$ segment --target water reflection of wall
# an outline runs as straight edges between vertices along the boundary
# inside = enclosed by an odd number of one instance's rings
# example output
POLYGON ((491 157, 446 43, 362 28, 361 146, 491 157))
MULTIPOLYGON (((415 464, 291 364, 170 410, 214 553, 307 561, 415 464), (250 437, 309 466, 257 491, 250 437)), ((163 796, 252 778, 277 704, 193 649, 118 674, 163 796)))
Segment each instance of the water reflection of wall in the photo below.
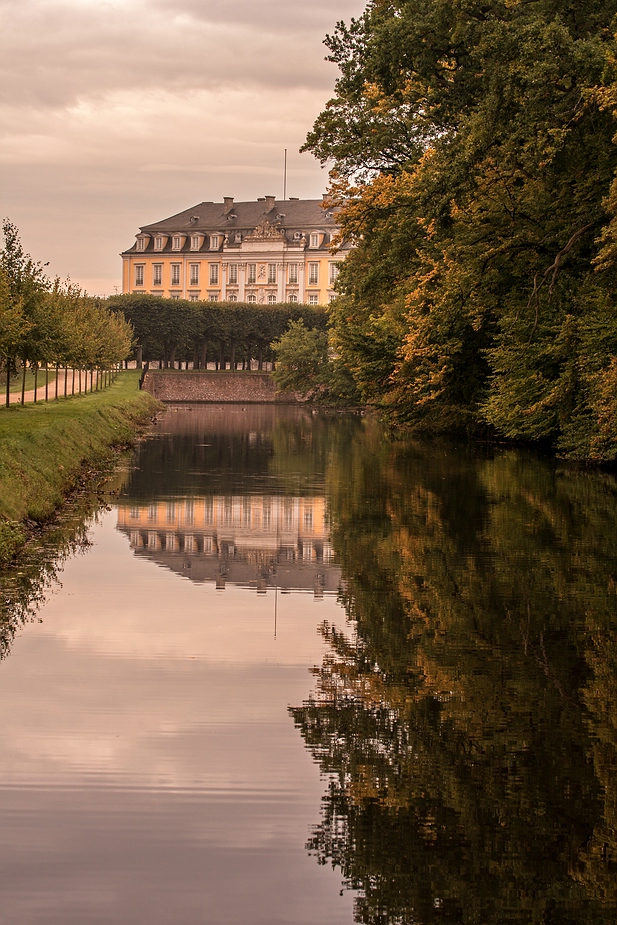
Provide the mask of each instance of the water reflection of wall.
POLYGON ((196 581, 216 581, 217 587, 224 588, 226 581, 255 587, 264 592, 268 586, 290 589, 312 590, 316 596, 339 589, 340 571, 333 563, 325 512, 325 499, 321 496, 296 497, 265 495, 210 495, 194 498, 173 498, 142 504, 118 504, 118 529, 127 535, 135 554, 145 556, 196 581))

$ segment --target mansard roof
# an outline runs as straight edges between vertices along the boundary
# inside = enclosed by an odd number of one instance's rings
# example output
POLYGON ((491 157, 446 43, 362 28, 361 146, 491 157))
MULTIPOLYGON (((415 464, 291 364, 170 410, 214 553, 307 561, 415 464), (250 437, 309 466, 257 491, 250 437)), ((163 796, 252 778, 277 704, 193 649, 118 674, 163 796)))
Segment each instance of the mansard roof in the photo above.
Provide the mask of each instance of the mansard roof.
POLYGON ((265 220, 286 230, 336 230, 336 222, 332 212, 325 211, 322 205, 323 200, 275 200, 273 196, 253 201, 236 203, 229 199, 226 203, 203 202, 163 220, 142 227, 141 232, 148 234, 180 232, 188 234, 198 232, 207 233, 224 233, 230 230, 251 231, 265 220))
MULTIPOLYGON (((203 202, 161 221, 142 226, 139 233, 145 236, 145 246, 138 251, 136 242, 122 254, 128 256, 136 253, 147 255, 154 253, 194 253, 210 251, 210 236, 220 234, 225 249, 231 251, 241 247, 243 241, 251 242, 254 233, 260 238, 277 238, 294 247, 308 247, 310 232, 323 232, 319 246, 320 250, 328 250, 338 229, 335 210, 324 209, 322 200, 303 200, 297 199, 277 200, 273 197, 265 197, 255 201, 235 203, 230 196, 221 203, 203 202), (160 234, 168 238, 161 249, 154 250, 154 238, 160 234), (202 235, 202 245, 195 250, 191 245, 191 237, 194 233, 202 235), (180 249, 171 247, 174 233, 185 237, 180 249)), ((350 243, 344 241, 338 248, 342 251, 348 251, 350 243)))

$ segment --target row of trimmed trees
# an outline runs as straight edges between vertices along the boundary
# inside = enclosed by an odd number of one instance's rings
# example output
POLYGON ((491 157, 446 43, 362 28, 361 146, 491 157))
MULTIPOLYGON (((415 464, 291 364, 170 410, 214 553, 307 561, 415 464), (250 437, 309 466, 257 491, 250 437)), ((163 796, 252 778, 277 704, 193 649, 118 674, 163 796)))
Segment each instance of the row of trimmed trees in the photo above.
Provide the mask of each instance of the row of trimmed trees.
POLYGON ((137 347, 136 356, 148 362, 156 361, 165 368, 192 364, 195 369, 205 369, 209 363, 217 369, 259 368, 274 362, 273 342, 277 340, 288 330, 290 322, 302 319, 308 328, 326 332, 327 315, 324 307, 288 304, 260 305, 244 303, 216 302, 193 302, 140 294, 111 297, 106 304, 114 311, 121 312, 134 330, 137 347))
POLYGON ((107 380, 103 373, 117 367, 130 352, 133 339, 132 327, 119 313, 112 311, 105 301, 87 296, 69 282, 51 281, 47 276, 43 266, 24 252, 15 226, 7 220, 3 221, 4 246, 0 254, 0 354, 6 389, 6 405, 9 403, 10 381, 20 367, 24 377, 28 368, 37 372, 40 367, 71 368, 90 372, 91 388, 95 374, 97 384, 107 380))

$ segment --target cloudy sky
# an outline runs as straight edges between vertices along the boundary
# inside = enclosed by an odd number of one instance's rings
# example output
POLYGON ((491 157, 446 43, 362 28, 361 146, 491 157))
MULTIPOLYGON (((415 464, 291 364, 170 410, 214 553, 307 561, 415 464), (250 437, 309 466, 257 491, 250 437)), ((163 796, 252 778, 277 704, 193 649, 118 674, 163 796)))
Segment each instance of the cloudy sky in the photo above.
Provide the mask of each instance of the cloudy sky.
POLYGON ((366 0, 6 0, 0 0, 0 126, 1 212, 19 227, 24 245, 35 258, 48 263, 50 275, 69 276, 93 293, 110 294, 120 283, 120 252, 130 245, 139 226, 165 217, 204 200, 220 201, 226 195, 241 200, 271 194, 283 198, 283 149, 288 148, 288 195, 320 198, 328 177, 311 155, 297 153, 306 133, 332 92, 338 70, 324 59, 323 37, 340 20, 361 14, 366 0))

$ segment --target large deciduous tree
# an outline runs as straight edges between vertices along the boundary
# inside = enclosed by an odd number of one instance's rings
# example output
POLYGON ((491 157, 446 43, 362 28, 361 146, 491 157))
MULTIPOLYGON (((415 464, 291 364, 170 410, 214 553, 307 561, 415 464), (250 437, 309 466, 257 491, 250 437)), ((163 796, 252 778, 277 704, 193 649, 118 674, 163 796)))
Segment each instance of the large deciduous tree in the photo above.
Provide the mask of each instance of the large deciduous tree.
POLYGON ((617 455, 617 400, 615 396, 617 227, 616 68, 614 25, 617 0, 594 0, 585 4, 549 0, 372 0, 361 18, 338 28, 325 42, 341 71, 335 93, 309 135, 305 147, 332 166, 331 200, 341 208, 342 235, 357 245, 342 269, 334 318, 336 344, 365 396, 416 428, 435 430, 491 428, 510 438, 548 440, 573 456, 610 460, 617 455))

